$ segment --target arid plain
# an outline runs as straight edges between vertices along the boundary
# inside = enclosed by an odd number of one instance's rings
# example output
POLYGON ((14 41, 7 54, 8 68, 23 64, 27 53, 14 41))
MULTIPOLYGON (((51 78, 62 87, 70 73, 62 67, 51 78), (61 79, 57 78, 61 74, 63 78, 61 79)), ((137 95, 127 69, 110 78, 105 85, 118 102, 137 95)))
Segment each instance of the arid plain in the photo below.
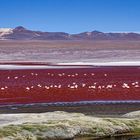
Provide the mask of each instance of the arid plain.
POLYGON ((136 61, 140 60, 140 41, 54 41, 50 40, 52 41, 0 41, 0 60, 1 62, 8 61, 33 61, 38 62, 36 61, 49 62, 54 62, 52 63, 61 62, 81 62, 98 62, 119 61, 136 61))

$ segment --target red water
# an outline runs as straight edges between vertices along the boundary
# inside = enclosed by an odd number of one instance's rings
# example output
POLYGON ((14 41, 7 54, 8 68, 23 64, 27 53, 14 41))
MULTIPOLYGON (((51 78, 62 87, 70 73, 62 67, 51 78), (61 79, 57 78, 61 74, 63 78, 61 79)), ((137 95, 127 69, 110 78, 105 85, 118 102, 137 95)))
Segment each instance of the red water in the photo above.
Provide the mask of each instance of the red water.
POLYGON ((58 102, 62 102, 85 101, 111 101, 111 100, 115 101, 126 100, 124 101, 131 100, 135 100, 140 101, 140 67, 136 66, 118 66, 110 67, 105 67, 92 67, 70 68, 64 69, 66 68, 56 69, 53 68, 49 69, 24 69, 16 70, 12 69, 6 70, 0 70, 0 104, 5 104, 28 103, 32 103, 39 102, 43 103, 58 102))

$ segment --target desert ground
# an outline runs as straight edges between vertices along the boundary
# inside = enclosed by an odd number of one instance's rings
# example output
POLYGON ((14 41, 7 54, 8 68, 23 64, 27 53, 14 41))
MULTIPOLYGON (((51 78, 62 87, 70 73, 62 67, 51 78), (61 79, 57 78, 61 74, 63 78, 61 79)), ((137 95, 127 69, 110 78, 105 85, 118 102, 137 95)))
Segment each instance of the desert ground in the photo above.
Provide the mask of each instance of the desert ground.
POLYGON ((86 62, 98 62, 119 61, 136 61, 140 60, 140 41, 0 41, 0 60, 1 62, 8 61, 33 61, 38 62, 36 61, 46 62, 50 62, 54 63, 59 62, 75 62, 79 61, 86 62))

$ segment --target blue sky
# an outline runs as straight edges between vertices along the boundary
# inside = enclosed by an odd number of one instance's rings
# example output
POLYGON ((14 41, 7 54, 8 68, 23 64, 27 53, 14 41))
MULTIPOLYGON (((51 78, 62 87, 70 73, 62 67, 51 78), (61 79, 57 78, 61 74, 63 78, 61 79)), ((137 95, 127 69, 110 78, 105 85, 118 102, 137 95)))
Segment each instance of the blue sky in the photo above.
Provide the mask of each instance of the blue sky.
POLYGON ((20 25, 30 29, 37 30, 58 32, 59 31, 67 32, 72 33, 80 33, 78 32, 97 30, 105 32, 140 32, 140 0, 0 0, 0 27, 11 27, 13 28, 20 25))

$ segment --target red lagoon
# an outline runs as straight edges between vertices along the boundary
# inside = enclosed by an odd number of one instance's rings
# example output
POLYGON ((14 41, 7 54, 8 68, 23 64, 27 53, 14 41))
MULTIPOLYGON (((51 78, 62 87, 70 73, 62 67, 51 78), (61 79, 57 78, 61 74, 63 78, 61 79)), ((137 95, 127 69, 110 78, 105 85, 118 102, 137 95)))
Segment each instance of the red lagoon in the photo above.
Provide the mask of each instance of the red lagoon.
POLYGON ((26 65, 16 64, 18 65, 0 64, 0 104, 4 105, 15 104, 43 103, 71 102, 83 102, 81 101, 95 102, 106 101, 104 102, 113 101, 126 101, 135 102, 133 101, 140 102, 140 66, 65 66, 35 65, 26 65))

